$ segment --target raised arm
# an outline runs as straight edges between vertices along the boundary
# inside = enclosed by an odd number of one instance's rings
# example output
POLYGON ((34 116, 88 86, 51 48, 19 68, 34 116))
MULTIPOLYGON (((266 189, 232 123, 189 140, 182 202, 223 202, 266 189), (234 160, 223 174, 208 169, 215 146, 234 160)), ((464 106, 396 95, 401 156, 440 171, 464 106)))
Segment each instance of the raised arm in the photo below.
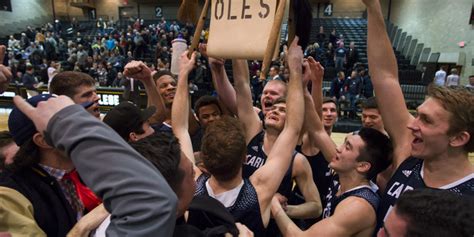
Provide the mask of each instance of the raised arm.
POLYGON ((323 98, 322 89, 322 85, 324 73, 324 67, 312 57, 308 57, 309 70, 310 69, 311 70, 311 74, 312 88, 311 93, 315 107, 314 107, 319 117, 322 118, 322 104, 323 98))
POLYGON ((195 163, 195 159, 193 153, 192 142, 188 131, 189 121, 189 110, 190 104, 188 82, 188 75, 192 70, 194 66, 196 55, 195 53, 192 54, 191 59, 187 59, 187 51, 181 55, 180 66, 180 70, 178 78, 178 82, 175 97, 173 101, 171 117, 172 119, 172 129, 174 134, 178 139, 180 143, 181 150, 194 165, 195 163))
POLYGON ((239 120, 244 124, 246 135, 246 143, 248 144, 254 136, 258 134, 262 129, 262 125, 258 116, 253 107, 252 98, 250 87, 249 76, 249 72, 248 65, 246 60, 232 60, 233 70, 234 75, 235 89, 237 96, 237 108, 239 120))
POLYGON ((124 74, 125 76, 139 80, 143 83, 146 91, 147 97, 147 106, 156 106, 156 112, 153 118, 155 118, 155 123, 161 123, 165 120, 167 111, 168 110, 165 105, 163 101, 156 88, 155 82, 152 77, 153 74, 150 68, 144 63, 140 61, 132 61, 126 65, 124 69, 124 74))
POLYGON ((367 44, 369 69, 377 100, 381 114, 383 118, 384 126, 390 137, 394 146, 394 162, 397 167, 405 159, 410 155, 411 145, 413 138, 407 127, 409 123, 413 118, 407 110, 403 95, 398 79, 398 68, 395 56, 387 34, 385 25, 379 0, 362 0, 367 7, 368 17, 368 40, 367 44))
POLYGON ((290 71, 290 78, 288 88, 288 94, 286 108, 286 114, 285 127, 278 137, 267 159, 266 163, 253 174, 250 179, 257 192, 263 219, 265 224, 269 219, 270 215, 270 203, 273 196, 281 182, 290 164, 293 153, 298 140, 299 134, 302 127, 304 116, 304 102, 302 96, 303 92, 302 75, 303 52, 300 46, 297 45, 298 41, 296 36, 289 50, 287 59, 290 71))
POLYGON ((314 108, 315 107, 312 100, 312 97, 306 89, 304 94, 305 108, 305 125, 304 129, 307 131, 308 143, 310 146, 317 147, 323 154, 325 158, 330 163, 332 159, 336 154, 336 146, 325 130, 321 120, 314 108))
POLYGON ((209 62, 213 83, 218 95, 219 100, 223 102, 223 103, 228 109, 232 114, 237 115, 237 108, 236 93, 232 85, 229 80, 224 66, 225 60, 221 59, 216 59, 209 56, 209 62))

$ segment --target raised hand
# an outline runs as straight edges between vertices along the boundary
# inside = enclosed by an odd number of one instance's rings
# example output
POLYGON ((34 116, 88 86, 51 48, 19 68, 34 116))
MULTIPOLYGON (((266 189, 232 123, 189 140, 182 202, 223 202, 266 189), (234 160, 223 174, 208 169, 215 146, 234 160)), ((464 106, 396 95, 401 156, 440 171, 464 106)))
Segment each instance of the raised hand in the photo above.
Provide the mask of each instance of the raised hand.
POLYGON ((302 70, 303 56, 303 52, 302 48, 298 44, 299 37, 295 37, 293 41, 288 50, 287 61, 290 71, 290 73, 293 69, 293 71, 298 70, 301 74, 302 70))
POLYGON ((310 55, 307 60, 309 65, 310 71, 311 69, 311 74, 313 75, 312 80, 318 80, 322 81, 324 74, 324 67, 312 57, 310 55))
POLYGON ((146 64, 141 61, 131 61, 125 66, 123 74, 127 77, 130 77, 141 81, 150 80, 152 75, 152 71, 146 64))
POLYGON ((187 50, 181 54, 180 59, 180 66, 179 64, 180 73, 188 73, 192 71, 195 65, 196 59, 196 52, 193 52, 190 59, 189 57, 188 59, 188 52, 187 50))

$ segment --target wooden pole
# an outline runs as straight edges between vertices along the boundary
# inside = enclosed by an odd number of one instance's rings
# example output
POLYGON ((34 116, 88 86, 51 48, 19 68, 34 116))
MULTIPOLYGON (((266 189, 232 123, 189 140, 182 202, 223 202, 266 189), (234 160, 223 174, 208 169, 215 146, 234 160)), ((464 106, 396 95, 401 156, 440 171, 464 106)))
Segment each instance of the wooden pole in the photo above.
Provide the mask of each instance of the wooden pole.
POLYGON ((189 49, 188 56, 188 58, 191 58, 191 56, 194 51, 198 46, 201 33, 204 26, 204 23, 206 19, 209 7, 210 1, 212 0, 206 0, 202 10, 201 13, 200 17, 196 26, 193 39, 189 49))
POLYGON ((260 76, 260 80, 265 80, 267 74, 269 70, 270 65, 275 49, 277 40, 279 39, 279 34, 281 26, 282 21, 284 16, 286 1, 287 0, 280 0, 277 9, 275 16, 275 18, 268 41, 267 47, 265 52, 260 76))

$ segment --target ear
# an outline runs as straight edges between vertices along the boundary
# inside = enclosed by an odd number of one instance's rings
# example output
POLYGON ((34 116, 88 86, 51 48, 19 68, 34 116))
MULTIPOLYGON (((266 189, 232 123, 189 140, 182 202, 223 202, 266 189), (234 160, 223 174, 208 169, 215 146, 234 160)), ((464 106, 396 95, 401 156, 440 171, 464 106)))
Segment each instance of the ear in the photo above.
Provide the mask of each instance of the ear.
POLYGON ((52 147, 45 141, 44 136, 40 133, 38 132, 33 135, 33 139, 32 139, 35 144, 39 147, 45 149, 50 149, 54 148, 52 147))
POLYGON ((135 142, 139 140, 136 133, 134 132, 130 132, 129 135, 129 141, 135 142))
POLYGON ((360 173, 366 173, 370 170, 371 166, 371 164, 369 162, 365 161, 360 161, 362 162, 358 162, 358 164, 356 168, 356 170, 360 173))
POLYGON ((463 131, 458 133, 457 134, 450 137, 449 140, 449 145, 454 148, 461 147, 462 147, 470 141, 470 135, 467 131, 463 131))

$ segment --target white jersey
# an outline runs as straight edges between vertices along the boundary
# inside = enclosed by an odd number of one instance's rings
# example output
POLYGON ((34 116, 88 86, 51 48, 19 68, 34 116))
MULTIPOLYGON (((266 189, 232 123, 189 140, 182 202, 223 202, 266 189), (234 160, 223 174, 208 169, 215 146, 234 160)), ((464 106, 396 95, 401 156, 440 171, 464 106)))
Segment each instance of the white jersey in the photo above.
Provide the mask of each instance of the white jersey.
POLYGON ((436 72, 435 75, 434 81, 435 85, 440 86, 444 86, 446 77, 446 72, 442 70, 440 70, 436 72))

